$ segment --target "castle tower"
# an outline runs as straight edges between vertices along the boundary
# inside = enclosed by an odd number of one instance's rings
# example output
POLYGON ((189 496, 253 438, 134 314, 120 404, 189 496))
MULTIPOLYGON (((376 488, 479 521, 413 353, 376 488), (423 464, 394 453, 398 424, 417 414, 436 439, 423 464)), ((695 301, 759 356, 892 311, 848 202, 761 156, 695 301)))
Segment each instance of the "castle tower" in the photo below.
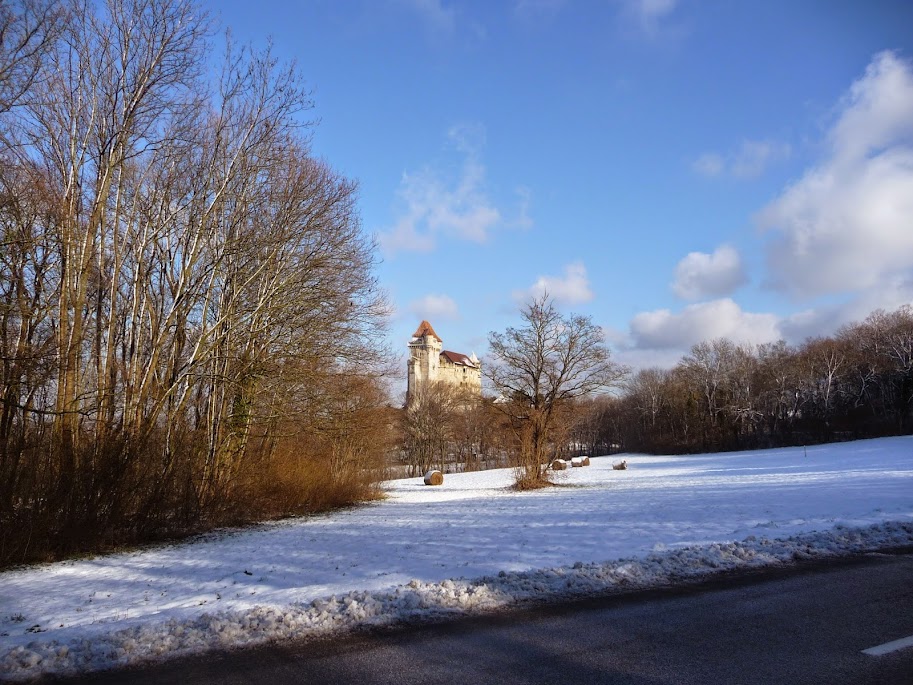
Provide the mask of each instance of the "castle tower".
POLYGON ((423 320, 413 335, 408 345, 410 356, 408 361, 407 402, 420 385, 437 380, 441 353, 443 349, 442 341, 428 321, 423 320))
POLYGON ((407 404, 423 385, 428 383, 439 382, 452 387, 461 392, 473 394, 477 396, 481 395, 481 362, 473 353, 471 357, 464 354, 443 349, 442 339, 438 336, 429 322, 423 320, 408 343, 409 357, 407 364, 407 404))

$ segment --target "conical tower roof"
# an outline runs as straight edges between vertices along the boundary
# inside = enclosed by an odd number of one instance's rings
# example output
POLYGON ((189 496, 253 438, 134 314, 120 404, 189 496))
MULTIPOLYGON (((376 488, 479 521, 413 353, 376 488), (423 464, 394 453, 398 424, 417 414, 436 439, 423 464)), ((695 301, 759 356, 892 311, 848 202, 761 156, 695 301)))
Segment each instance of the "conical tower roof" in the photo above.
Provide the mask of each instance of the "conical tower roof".
POLYGON ((416 331, 413 335, 413 338, 418 338, 426 336, 435 337, 439 342, 443 342, 441 339, 436 333, 431 325, 427 320, 423 320, 416 331))

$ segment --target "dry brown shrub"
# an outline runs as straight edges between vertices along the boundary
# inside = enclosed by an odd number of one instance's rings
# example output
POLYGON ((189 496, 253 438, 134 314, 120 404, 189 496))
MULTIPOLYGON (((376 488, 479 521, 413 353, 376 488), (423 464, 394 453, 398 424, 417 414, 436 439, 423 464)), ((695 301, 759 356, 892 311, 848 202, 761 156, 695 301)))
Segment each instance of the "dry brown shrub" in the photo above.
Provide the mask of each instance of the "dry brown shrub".
POLYGON ((262 512, 269 516, 284 516, 320 512, 351 505, 358 502, 379 499, 382 495, 378 483, 383 464, 379 459, 369 460, 363 468, 352 468, 334 473, 330 466, 331 456, 321 441, 312 439, 289 438, 283 441, 276 449, 264 474, 261 496, 269 511, 262 512))
POLYGON ((104 447, 93 447, 89 442, 74 458, 85 467, 72 472, 63 469, 50 450, 33 450, 29 481, 20 484, 20 493, 13 496, 11 505, 0 508, 0 568, 26 563, 52 561, 86 554, 126 549, 145 544, 177 539, 218 527, 241 525, 286 516, 321 512, 383 497, 379 487, 382 451, 365 452, 356 467, 331 472, 326 444, 292 435, 273 445, 253 441, 236 475, 205 508, 198 505, 200 463, 204 458, 201 436, 190 431, 172 435, 171 456, 163 458, 162 435, 154 431, 139 451, 117 436, 109 436, 104 447))
POLYGON ((548 472, 543 473, 537 477, 530 477, 525 471, 517 470, 513 489, 520 491, 529 491, 553 486, 554 484, 550 478, 548 472))

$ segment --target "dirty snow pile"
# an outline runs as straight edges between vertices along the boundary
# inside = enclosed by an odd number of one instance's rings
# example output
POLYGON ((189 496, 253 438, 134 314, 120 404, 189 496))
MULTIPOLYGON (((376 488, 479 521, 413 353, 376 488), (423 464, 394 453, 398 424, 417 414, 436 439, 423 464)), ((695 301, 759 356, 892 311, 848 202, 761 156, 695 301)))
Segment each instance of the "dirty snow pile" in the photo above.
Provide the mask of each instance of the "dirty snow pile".
POLYGON ((913 436, 807 448, 679 457, 626 456, 628 471, 613 471, 608 456, 559 474, 562 487, 527 493, 511 492, 509 470, 447 475, 443 486, 425 487, 420 478, 389 482, 386 501, 328 515, 282 522, 143 551, 21 569, 0 574, 0 679, 23 680, 47 673, 69 674, 279 639, 323 636, 353 629, 493 610, 523 601, 566 598, 686 582, 714 573, 913 545, 913 436))

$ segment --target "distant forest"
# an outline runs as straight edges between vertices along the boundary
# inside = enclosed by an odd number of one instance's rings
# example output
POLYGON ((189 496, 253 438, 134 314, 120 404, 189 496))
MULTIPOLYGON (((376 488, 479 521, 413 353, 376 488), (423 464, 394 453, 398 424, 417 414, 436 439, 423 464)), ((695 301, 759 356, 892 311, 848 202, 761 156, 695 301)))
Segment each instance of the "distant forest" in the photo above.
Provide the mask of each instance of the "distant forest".
MULTIPOLYGON (((913 433, 913 308, 905 306, 892 312, 876 311, 863 322, 845 326, 832 336, 811 338, 796 347, 781 341, 758 346, 740 345, 723 338, 696 344, 673 369, 648 368, 632 373, 616 372, 602 394, 591 393, 556 405, 544 459, 629 452, 677 454, 799 445, 913 433)), ((505 412, 512 398, 490 396, 473 404, 440 386, 406 410, 400 458, 414 475, 430 467, 457 470, 516 465, 515 453, 522 449, 524 435, 516 430, 516 417, 533 413, 521 406, 505 412)), ((529 396, 522 402, 528 407, 533 404, 529 396)))
POLYGON ((755 346, 738 345, 725 338, 699 343, 671 370, 647 369, 636 372, 623 384, 620 396, 593 398, 579 405, 572 438, 594 454, 620 450, 653 453, 678 453, 763 448, 911 433, 913 429, 913 308, 907 305, 893 312, 875 311, 865 321, 841 328, 834 336, 812 338, 797 346, 779 342, 755 346))

